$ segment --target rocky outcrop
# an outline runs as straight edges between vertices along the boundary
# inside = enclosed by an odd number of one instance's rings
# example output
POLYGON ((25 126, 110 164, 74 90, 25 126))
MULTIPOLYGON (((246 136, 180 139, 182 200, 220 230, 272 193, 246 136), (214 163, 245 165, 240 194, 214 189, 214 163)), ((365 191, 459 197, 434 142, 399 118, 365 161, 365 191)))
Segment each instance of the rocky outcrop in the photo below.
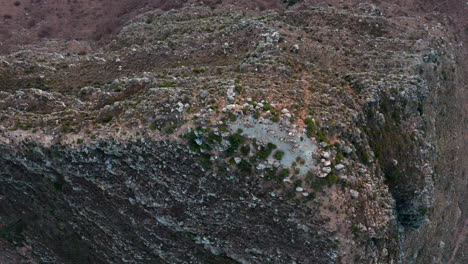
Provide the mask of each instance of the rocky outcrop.
MULTIPOLYGON (((5 254, 19 253, 18 259, 55 263, 429 263, 430 254, 421 248, 422 241, 433 241, 434 225, 452 227, 464 217, 452 207, 446 210, 457 219, 449 223, 441 218, 444 190, 452 185, 443 177, 450 167, 444 157, 450 153, 443 136, 443 119, 450 113, 459 113, 448 102, 462 82, 463 69, 457 69, 459 47, 443 25, 411 16, 387 14, 396 10, 361 3, 354 8, 317 7, 305 2, 288 1, 293 8, 266 12, 242 10, 226 5, 187 4, 170 11, 153 10, 132 18, 107 45, 84 52, 70 50, 65 42, 48 40, 49 49, 37 44, 0 58, 0 237, 8 246, 5 254)), ((439 234, 433 262, 456 261, 446 250, 461 248, 462 240, 439 234)), ((462 178, 453 174, 450 179, 462 184, 462 178)), ((457 188, 457 202, 462 192, 457 188)))

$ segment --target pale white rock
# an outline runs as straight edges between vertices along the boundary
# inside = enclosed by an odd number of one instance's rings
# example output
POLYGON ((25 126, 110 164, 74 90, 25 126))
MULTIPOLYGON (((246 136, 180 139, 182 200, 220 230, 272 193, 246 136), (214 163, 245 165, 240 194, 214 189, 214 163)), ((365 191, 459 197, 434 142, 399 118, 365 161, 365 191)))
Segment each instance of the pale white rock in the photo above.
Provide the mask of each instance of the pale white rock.
POLYGON ((345 168, 345 165, 341 164, 339 164, 335 166, 335 168, 338 172, 339 171, 345 168))
POLYGON ((316 176, 320 178, 324 178, 327 177, 328 174, 324 173, 317 173, 316 176))
POLYGON ((298 192, 302 192, 305 190, 301 187, 296 187, 296 191, 298 192))
POLYGON ((352 153, 353 150, 349 147, 347 146, 345 146, 343 150, 345 154, 349 154, 352 153))
POLYGON ((234 89, 236 87, 232 86, 229 86, 227 90, 227 98, 230 102, 234 101, 236 93, 235 94, 234 89))
POLYGON ((177 111, 180 113, 182 113, 184 109, 184 105, 180 102, 178 102, 177 105, 177 111))
POLYGON ((445 248, 445 242, 441 241, 440 241, 438 246, 440 247, 438 248, 445 248))
POLYGON ((350 193, 351 197, 355 199, 357 199, 359 196, 359 192, 355 190, 352 190, 351 188, 350 193))
POLYGON ((330 157, 330 153, 328 152, 323 152, 322 157, 326 159, 329 159, 330 157))
POLYGON ((235 109, 236 107, 236 105, 234 104, 228 104, 230 105, 226 105, 223 109, 224 113, 226 111, 231 111, 235 109))
POLYGON ((297 53, 299 50, 299 45, 298 44, 294 44, 291 49, 291 51, 297 53))
POLYGON ((323 172, 327 174, 328 174, 333 170, 329 167, 323 167, 322 169, 322 173, 323 172))
POLYGON ((283 182, 293 183, 291 182, 293 181, 289 178, 286 178, 282 180, 284 181, 283 182))

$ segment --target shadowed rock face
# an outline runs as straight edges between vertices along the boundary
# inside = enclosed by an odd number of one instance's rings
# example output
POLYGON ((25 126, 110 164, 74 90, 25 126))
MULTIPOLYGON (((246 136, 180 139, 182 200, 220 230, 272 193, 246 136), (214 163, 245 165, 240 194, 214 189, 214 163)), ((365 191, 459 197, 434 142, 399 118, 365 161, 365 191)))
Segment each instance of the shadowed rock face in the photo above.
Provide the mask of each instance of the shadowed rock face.
MULTIPOLYGON (((97 144, 74 149, 59 147, 46 148, 25 144, 23 150, 13 155, 2 155, 0 162, 2 169, 2 180, 0 208, 9 221, 20 219, 3 228, 8 240, 17 245, 26 241, 22 229, 31 228, 31 236, 42 240, 36 252, 44 259, 50 259, 57 263, 120 263, 125 260, 136 263, 236 263, 244 261, 253 262, 258 257, 271 263, 297 261, 308 262, 312 259, 318 263, 329 263, 335 246, 331 242, 316 238, 312 234, 321 231, 320 221, 314 219, 313 212, 295 210, 293 206, 274 198, 268 198, 268 192, 258 178, 239 174, 203 176, 203 169, 195 155, 190 155, 186 147, 166 142, 133 142, 123 145, 112 142, 101 142, 97 144), (10 181, 22 181, 20 185, 10 188, 10 181), (276 221, 274 219, 288 219, 293 222, 276 221), (292 222, 302 223, 302 229, 292 222)), ((2 145, 2 153, 12 153, 8 146, 2 145)))
POLYGON ((466 5, 456 1, 374 1, 376 5, 347 1, 225 1, 58 1, 18 1, 0 6, 0 51, 7 55, 0 57, 0 259, 18 263, 368 263, 464 263, 466 208, 466 101, 466 5))

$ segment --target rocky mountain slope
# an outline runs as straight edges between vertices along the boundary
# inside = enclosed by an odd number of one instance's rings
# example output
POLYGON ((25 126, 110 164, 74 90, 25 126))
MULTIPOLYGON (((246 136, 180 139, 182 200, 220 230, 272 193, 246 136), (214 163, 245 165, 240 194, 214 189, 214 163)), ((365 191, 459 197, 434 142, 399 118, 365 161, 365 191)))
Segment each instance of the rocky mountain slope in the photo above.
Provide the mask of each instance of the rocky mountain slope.
POLYGON ((430 3, 345 3, 328 5, 315 1, 179 1, 120 1, 113 9, 93 9, 107 2, 94 2, 87 8, 81 3, 30 2, 10 5, 9 29, 0 28, 4 45, 0 59, 0 260, 6 263, 462 263, 466 261, 466 156, 467 150, 466 39, 462 7, 449 1, 441 7, 430 3), (47 4, 56 6, 51 16, 25 30, 18 7, 24 7, 30 17, 40 17, 47 4), (89 13, 89 20, 79 20, 81 9, 99 11, 89 13))

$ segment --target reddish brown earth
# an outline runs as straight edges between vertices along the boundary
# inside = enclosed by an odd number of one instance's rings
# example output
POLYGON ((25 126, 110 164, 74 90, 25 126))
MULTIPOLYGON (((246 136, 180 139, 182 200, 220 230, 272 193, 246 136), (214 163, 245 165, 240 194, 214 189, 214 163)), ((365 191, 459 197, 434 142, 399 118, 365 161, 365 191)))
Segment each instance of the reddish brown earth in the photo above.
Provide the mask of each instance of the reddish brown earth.
POLYGON ((234 4, 238 7, 263 10, 273 8, 282 8, 282 0, 258 0, 254 1, 218 0, 193 1, 189 0, 124 0, 120 1, 106 0, 99 1, 91 0, 70 0, 66 1, 58 0, 5 0, 0 2, 0 53, 5 53, 9 51, 18 49, 21 44, 33 43, 39 40, 47 38, 55 38, 69 40, 92 40, 102 42, 108 39, 117 32, 124 23, 136 15, 154 9, 168 10, 199 2, 203 2, 214 7, 219 4, 234 4))
MULTIPOLYGON (((282 0, 145 0, 123 0, 119 1, 105 0, 100 1, 90 0, 70 0, 66 1, 56 0, 5 0, 0 3, 0 54, 13 50, 18 49, 21 44, 33 43, 43 38, 55 38, 69 40, 92 40, 101 42, 110 39, 112 35, 116 33, 124 23, 136 15, 154 9, 168 10, 200 2, 211 5, 230 5, 234 7, 261 10, 272 9, 281 10, 285 8, 282 0)), ((452 0, 442 1, 412 1, 404 0, 382 1, 369 1, 385 9, 387 16, 393 16, 412 15, 425 16, 429 19, 434 19, 433 14, 446 14, 448 22, 453 24, 460 35, 464 35, 465 39, 468 31, 468 5, 463 1, 452 0)), ((310 0, 303 3, 321 6, 326 5, 332 5, 346 8, 362 2, 357 0, 342 1, 336 0, 310 0)), ((301 8, 299 3, 296 8, 301 8)))

